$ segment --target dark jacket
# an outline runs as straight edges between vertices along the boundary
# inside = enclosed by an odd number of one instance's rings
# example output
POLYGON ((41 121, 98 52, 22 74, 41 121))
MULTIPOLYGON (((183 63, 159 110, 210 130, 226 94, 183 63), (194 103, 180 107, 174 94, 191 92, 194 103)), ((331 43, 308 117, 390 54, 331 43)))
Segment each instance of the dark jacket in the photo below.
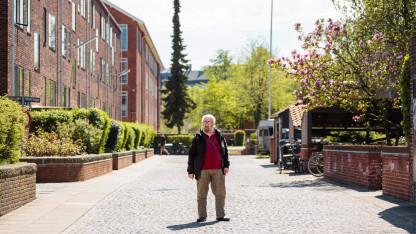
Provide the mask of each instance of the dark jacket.
MULTIPOLYGON (((200 171, 202 167, 205 157, 205 153, 206 145, 203 133, 202 131, 198 132, 193 139, 191 147, 189 151, 188 162, 188 169, 187 167, 188 174, 195 174, 195 178, 198 179, 200 175, 200 171)), ((224 168, 229 168, 230 163, 228 157, 228 152, 226 142, 222 134, 219 130, 215 129, 216 133, 215 133, 221 146, 220 153, 222 171, 224 174, 224 168)))

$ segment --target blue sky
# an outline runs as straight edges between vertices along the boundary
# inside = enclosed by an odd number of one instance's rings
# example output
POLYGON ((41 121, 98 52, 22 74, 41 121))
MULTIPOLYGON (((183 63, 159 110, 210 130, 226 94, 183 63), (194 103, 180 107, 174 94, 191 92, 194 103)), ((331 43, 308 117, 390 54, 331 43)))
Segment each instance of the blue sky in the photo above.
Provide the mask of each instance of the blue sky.
MULTIPOLYGON (((183 34, 184 44, 187 45, 186 52, 193 70, 197 70, 204 66, 209 65, 209 61, 218 49, 230 50, 235 58, 248 40, 255 39, 265 40, 269 44, 270 36, 271 0, 181 0, 181 9, 180 18, 183 34)), ((330 0, 273 0, 273 38, 272 43, 274 50, 278 49, 280 56, 288 56, 293 49, 300 51, 300 44, 297 39, 298 35, 293 25, 298 22, 302 24, 306 33, 313 30, 314 22, 320 18, 326 18, 338 19, 342 16, 335 9, 330 0)), ((170 67, 173 5, 173 0, 108 0, 144 21, 165 68, 170 67)))

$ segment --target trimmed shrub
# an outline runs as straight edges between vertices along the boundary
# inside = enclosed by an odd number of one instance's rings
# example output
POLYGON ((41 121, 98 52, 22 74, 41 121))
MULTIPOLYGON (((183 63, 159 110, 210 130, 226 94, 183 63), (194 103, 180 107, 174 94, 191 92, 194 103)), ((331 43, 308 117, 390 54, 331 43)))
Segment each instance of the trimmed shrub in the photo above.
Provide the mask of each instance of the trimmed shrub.
POLYGON ((81 144, 86 147, 85 148, 87 153, 90 154, 99 152, 100 144, 100 142, 103 130, 100 129, 89 123, 89 121, 85 119, 77 119, 74 123, 74 130, 72 138, 74 141, 81 140, 81 144))
POLYGON ((128 124, 129 123, 123 122, 122 123, 124 127, 124 133, 123 142, 121 146, 121 151, 122 151, 126 150, 126 146, 128 141, 129 135, 128 137, 129 132, 129 128, 130 128, 128 124))
POLYGON ((22 107, 15 102, 4 97, 0 98, 0 164, 5 164, 18 163, 21 155, 21 149, 20 145, 24 135, 24 129, 25 115, 23 111, 22 112, 22 107))
POLYGON ((49 133, 40 129, 35 133, 30 133, 29 137, 24 140, 23 147, 24 152, 26 156, 42 157, 43 156, 73 156, 80 155, 84 152, 84 148, 81 144, 81 141, 74 142, 70 137, 60 136, 56 132, 49 133))
POLYGON ((127 131, 125 125, 125 123, 120 121, 116 121, 120 124, 121 129, 119 142, 117 148, 119 152, 122 151, 123 151, 124 147, 125 140, 127 133, 126 135, 127 131))
POLYGON ((134 147, 135 149, 139 149, 140 145, 140 143, 142 131, 139 126, 139 124, 135 123, 131 123, 131 126, 135 133, 134 147))
POLYGON ((236 130, 234 133, 234 138, 235 140, 234 145, 239 146, 243 146, 244 144, 244 140, 246 136, 245 131, 241 130, 236 130))
POLYGON ((134 147, 135 139, 136 135, 134 129, 133 131, 133 126, 131 124, 127 123, 126 125, 128 125, 128 134, 126 146, 126 150, 132 150, 136 149, 134 147))
POLYGON ((32 118, 32 122, 30 126, 30 132, 36 132, 36 130, 41 129, 47 132, 51 132, 56 131, 57 127, 57 123, 66 123, 68 124, 73 122, 73 119, 72 112, 67 110, 57 109, 51 109, 47 110, 33 111, 31 113, 32 118))
POLYGON ((122 127, 120 123, 114 120, 111 120, 110 126, 110 130, 106 144, 106 152, 109 153, 115 152, 118 151, 118 147, 120 142, 120 140, 122 133, 122 127))
POLYGON ((157 134, 156 132, 151 126, 147 125, 141 125, 144 127, 142 127, 144 131, 144 135, 143 142, 144 143, 140 144, 146 148, 150 148, 150 146, 153 140, 157 134))
POLYGON ((178 145, 180 142, 184 144, 188 149, 191 147, 192 141, 194 137, 195 136, 190 134, 188 135, 171 135, 167 138, 167 142, 171 143, 175 142, 174 143, 173 147, 178 147, 178 145))

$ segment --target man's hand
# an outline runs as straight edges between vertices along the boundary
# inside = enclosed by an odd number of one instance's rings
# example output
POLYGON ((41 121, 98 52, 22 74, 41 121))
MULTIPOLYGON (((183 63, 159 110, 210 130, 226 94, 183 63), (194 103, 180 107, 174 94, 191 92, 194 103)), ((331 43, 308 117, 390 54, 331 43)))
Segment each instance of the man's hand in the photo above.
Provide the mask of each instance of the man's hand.
POLYGON ((224 173, 226 176, 229 171, 229 168, 224 168, 224 173))
POLYGON ((194 178, 194 174, 188 174, 188 177, 193 180, 194 178))

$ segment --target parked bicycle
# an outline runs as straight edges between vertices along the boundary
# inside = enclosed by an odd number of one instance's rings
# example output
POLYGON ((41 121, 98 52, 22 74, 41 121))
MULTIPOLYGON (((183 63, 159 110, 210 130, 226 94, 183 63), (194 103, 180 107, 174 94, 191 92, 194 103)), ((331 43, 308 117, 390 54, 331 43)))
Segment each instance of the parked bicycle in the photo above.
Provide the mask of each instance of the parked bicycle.
POLYGON ((304 173, 303 166, 303 161, 300 156, 300 146, 298 142, 297 142, 293 144, 286 144, 282 146, 281 147, 282 157, 281 161, 277 162, 279 163, 279 167, 280 173, 281 173, 283 169, 287 169, 290 168, 296 172, 294 173, 304 173))
POLYGON ((309 157, 308 166, 308 171, 313 175, 317 177, 319 177, 323 176, 324 168, 324 161, 323 152, 314 152, 310 158, 309 157))

